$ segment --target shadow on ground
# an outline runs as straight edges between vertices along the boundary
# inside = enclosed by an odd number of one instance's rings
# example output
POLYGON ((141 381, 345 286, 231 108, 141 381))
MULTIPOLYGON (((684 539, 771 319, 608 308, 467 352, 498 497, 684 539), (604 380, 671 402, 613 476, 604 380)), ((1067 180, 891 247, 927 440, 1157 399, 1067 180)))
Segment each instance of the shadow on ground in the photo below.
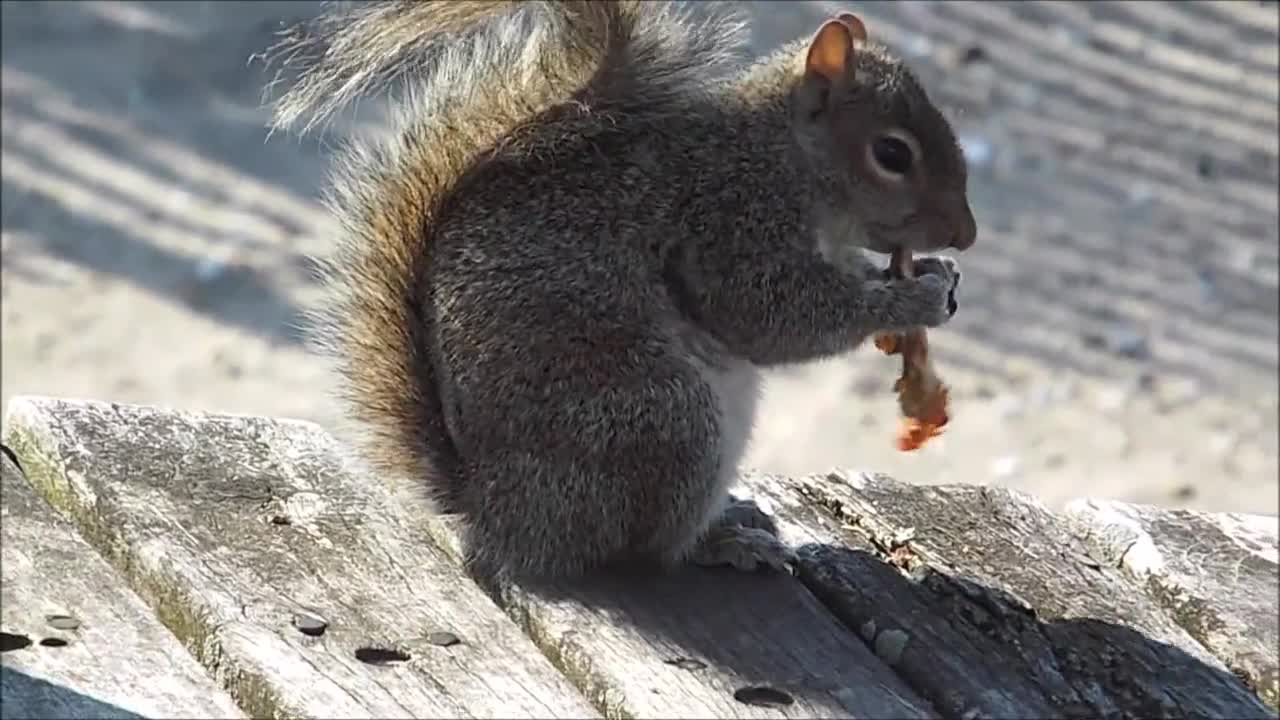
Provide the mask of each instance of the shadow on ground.
POLYGON ((95 718, 129 720, 141 720, 144 716, 110 703, 104 702, 64 686, 51 683, 10 667, 0 664, 0 696, 7 699, 4 710, 6 717, 20 717, 32 720, 61 720, 67 718, 95 718))
MULTIPOLYGON (((870 625, 872 633, 899 630, 907 644, 893 666, 896 675, 945 717, 1268 717, 1272 715, 1239 677, 1126 626, 1090 618, 1043 619, 1002 590, 931 569, 913 580, 870 553, 834 545, 814 544, 801 547, 800 579, 844 624, 848 639, 822 638, 806 649, 807 663, 824 655, 833 667, 847 660, 838 653, 841 642, 864 642, 857 636, 870 625), (863 586, 841 584, 838 595, 829 590, 832 568, 857 574, 863 586), (896 607, 881 607, 887 597, 896 607), (911 625, 899 622, 909 614, 911 625)), ((776 602, 795 598, 788 590, 789 578, 719 570, 690 569, 666 576, 619 573, 587 582, 530 588, 544 599, 586 607, 590 613, 632 626, 646 644, 667 650, 671 663, 695 673, 700 666, 713 666, 751 683, 780 690, 837 714, 841 710, 831 695, 841 687, 823 685, 799 658, 780 658, 774 648, 795 647, 799 637, 814 632, 810 614, 776 602), (757 620, 749 630, 741 626, 745 619, 757 620)), ((556 651, 572 665, 572 638, 556 651)))

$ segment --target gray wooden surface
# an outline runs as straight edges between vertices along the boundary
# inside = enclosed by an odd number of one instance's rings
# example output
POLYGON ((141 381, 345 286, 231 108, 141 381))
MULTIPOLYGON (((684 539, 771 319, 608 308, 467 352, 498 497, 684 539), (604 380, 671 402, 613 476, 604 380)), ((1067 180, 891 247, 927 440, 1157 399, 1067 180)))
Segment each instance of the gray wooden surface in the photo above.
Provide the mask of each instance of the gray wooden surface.
POLYGON ((334 442, 315 425, 243 416, 197 415, 102 403, 41 402, 16 399, 8 415, 9 444, 22 458, 32 484, 75 519, 93 544, 124 569, 135 588, 160 610, 161 618, 254 717, 586 717, 594 711, 506 615, 425 538, 402 522, 373 483, 357 483, 345 472, 334 442), (447 646, 433 645, 428 638, 441 631, 455 634, 461 642, 447 646), (328 623, 319 637, 302 632, 309 622, 299 616, 328 623))
POLYGON ((236 718, 245 717, 225 691, 221 690, 114 570, 43 500, 37 496, 8 456, 0 457, 0 629, 0 714, 4 718, 236 718))
POLYGON ((950 717, 1266 717, 1271 714, 1226 667, 1120 573, 1090 557, 1086 548, 1058 519, 1031 498, 1002 489, 971 486, 914 487, 882 476, 835 473, 795 479, 747 476, 747 486, 775 503, 788 541, 802 546, 802 579, 845 623, 863 630, 865 639, 891 659, 910 684, 950 717))
POLYGON ((1280 705, 1280 671, 1277 667, 1276 649, 1280 642, 1277 594, 1280 590, 1280 574, 1277 570, 1278 520, 1275 516, 1202 513, 1096 500, 1080 500, 1069 505, 1066 513, 1085 526, 1085 533, 1101 557, 1129 572, 1178 622, 1247 681, 1272 707, 1280 705))
POLYGON ((850 717, 934 718, 939 714, 820 604, 797 580, 789 576, 748 575, 725 569, 690 569, 665 577, 614 575, 581 582, 531 588, 495 588, 493 592, 551 658, 612 716, 657 718, 686 717, 850 717), (744 703, 741 696, 760 691, 785 693, 787 705, 744 703))
MULTIPOLYGON (((69 517, 88 540, 222 686, 252 716, 349 717, 1144 717, 1276 717, 1259 696, 1277 655, 1264 630, 1250 646, 1220 628, 1276 609, 1274 558, 1274 543, 1237 540, 1219 568, 1191 577, 1168 560, 1161 587, 1188 590, 1217 630, 1206 632, 1185 622, 1186 614, 1107 549, 1108 523, 1089 519, 1101 503, 1081 504, 1070 518, 1054 515, 1030 497, 990 487, 904 485, 882 476, 838 473, 792 478, 746 473, 741 488, 776 513, 785 538, 799 547, 802 560, 797 577, 690 568, 666 577, 620 573, 548 587, 479 587, 458 568, 454 521, 396 502, 381 484, 351 468, 335 440, 313 423, 22 396, 10 402, 4 434, 34 488, 69 517)), ((1181 554, 1175 531, 1189 516, 1165 515, 1141 525, 1153 545, 1181 554)), ((1231 516, 1194 516, 1237 539, 1256 524, 1231 516)), ((146 699, 157 688, 140 685, 131 691, 146 699)))

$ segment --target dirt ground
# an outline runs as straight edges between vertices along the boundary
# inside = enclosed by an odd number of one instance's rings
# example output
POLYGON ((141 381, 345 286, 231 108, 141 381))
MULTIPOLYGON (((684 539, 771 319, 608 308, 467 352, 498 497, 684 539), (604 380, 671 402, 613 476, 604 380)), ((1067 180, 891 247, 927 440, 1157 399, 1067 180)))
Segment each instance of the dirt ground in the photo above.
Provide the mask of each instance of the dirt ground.
MULTIPOLYGON (((1215 510, 1277 513, 1278 316, 1278 16, 1276 2, 1132 2, 1128 3, 854 3, 874 33, 907 57, 954 118, 972 162, 971 191, 981 230, 979 244, 960 259, 966 274, 959 316, 933 339, 940 368, 955 389, 953 426, 941 441, 914 455, 893 449, 895 361, 873 353, 773 374, 749 459, 753 466, 781 472, 819 472, 834 466, 883 471, 912 482, 1000 483, 1031 492, 1053 506, 1081 494, 1215 510)), ((22 2, 3 2, 2 215, 3 239, 3 398, 36 393, 334 421, 323 366, 300 345, 298 314, 317 297, 306 258, 329 247, 331 226, 316 201, 325 166, 324 142, 266 137, 260 103, 267 73, 248 58, 269 45, 276 28, 317 11, 312 2, 22 2)), ((758 50, 810 31, 836 2, 743 3, 755 21, 758 50)))

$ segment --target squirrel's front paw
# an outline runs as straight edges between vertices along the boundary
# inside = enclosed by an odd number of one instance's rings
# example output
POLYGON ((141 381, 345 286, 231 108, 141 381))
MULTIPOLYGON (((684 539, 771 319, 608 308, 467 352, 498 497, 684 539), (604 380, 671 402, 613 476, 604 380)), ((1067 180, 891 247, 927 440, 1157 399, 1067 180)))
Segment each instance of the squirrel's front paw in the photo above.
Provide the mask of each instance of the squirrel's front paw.
POLYGON ((954 316, 958 308, 956 297, 957 290, 961 280, 961 274, 958 263, 955 259, 947 257, 924 257, 914 261, 913 268, 914 274, 918 277, 928 275, 934 275, 949 280, 947 300, 947 318, 954 316))
POLYGON ((915 279, 922 291, 924 304, 923 311, 923 325, 927 327, 939 327, 953 317, 958 309, 958 304, 956 295, 961 276, 958 264, 954 259, 945 257, 925 257, 914 261, 915 279))
POLYGON ((763 568, 794 574, 798 560, 794 551, 774 535, 764 529, 747 527, 739 525, 721 525, 710 530, 690 556, 693 563, 704 567, 727 566, 746 572, 753 572, 763 568))

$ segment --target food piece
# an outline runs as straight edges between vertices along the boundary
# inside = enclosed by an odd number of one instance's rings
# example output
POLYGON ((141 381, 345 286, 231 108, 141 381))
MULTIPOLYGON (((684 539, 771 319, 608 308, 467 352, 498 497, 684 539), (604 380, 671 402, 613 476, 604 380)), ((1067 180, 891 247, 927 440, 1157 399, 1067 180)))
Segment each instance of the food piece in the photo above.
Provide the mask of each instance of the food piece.
MULTIPOLYGON (((904 419, 898 438, 898 447, 902 452, 920 448, 930 439, 942 433, 942 429, 948 422, 948 389, 937 375, 928 356, 928 344, 926 332, 922 329, 906 333, 881 333, 874 338, 875 346, 887 355, 900 354, 903 359, 903 371, 893 388, 899 394, 899 403, 904 419)), ((913 270, 913 259, 910 251, 901 249, 893 252, 889 271, 896 277, 911 277, 913 270)))

